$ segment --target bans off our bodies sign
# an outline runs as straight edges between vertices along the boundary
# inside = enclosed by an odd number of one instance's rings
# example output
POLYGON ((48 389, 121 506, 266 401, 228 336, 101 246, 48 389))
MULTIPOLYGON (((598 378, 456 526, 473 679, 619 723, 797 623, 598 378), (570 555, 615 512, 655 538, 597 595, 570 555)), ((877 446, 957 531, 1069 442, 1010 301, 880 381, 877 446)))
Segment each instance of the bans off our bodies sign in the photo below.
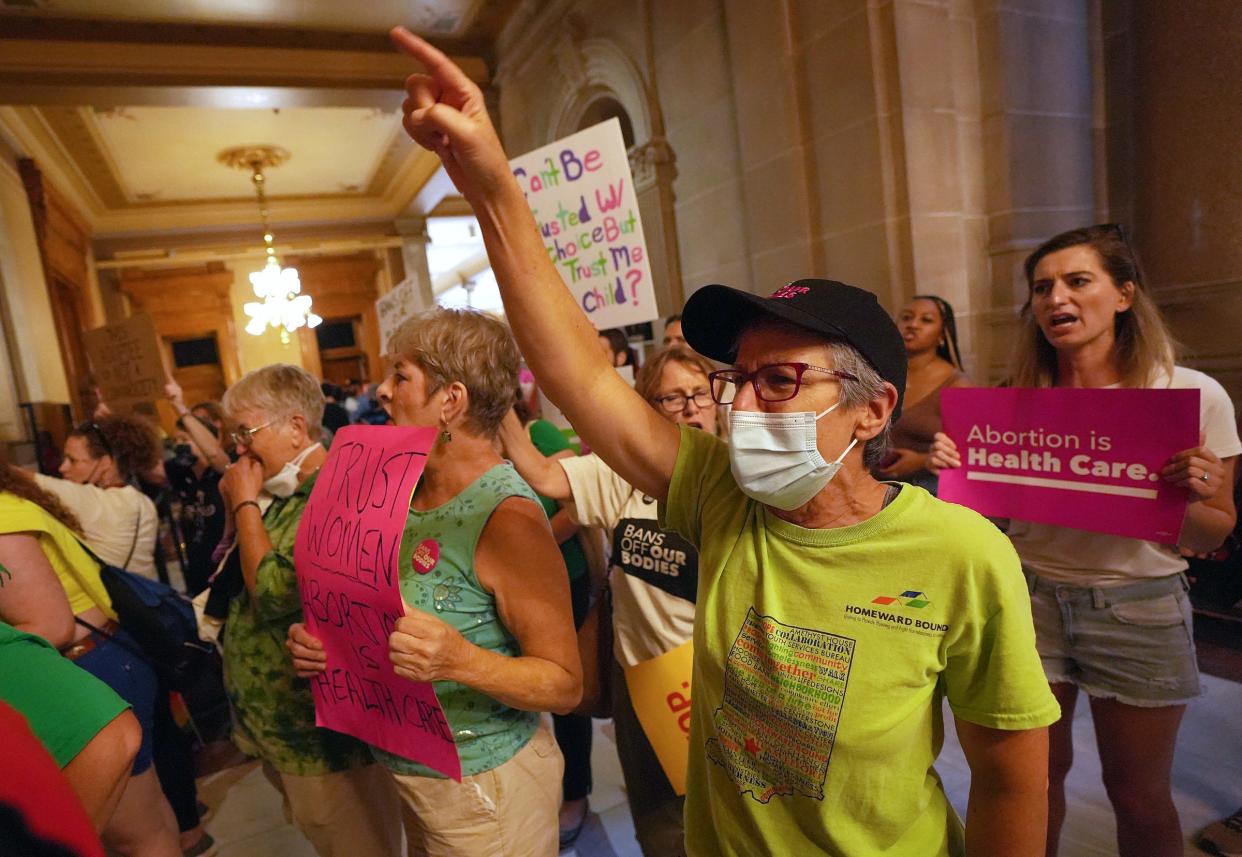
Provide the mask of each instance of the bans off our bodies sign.
POLYGON ((598 330, 644 322, 659 317, 635 189, 618 120, 614 118, 511 160, 510 165, 536 219, 548 255, 580 307, 598 330))
POLYGON ((1188 492, 1161 479, 1159 473, 1173 454, 1199 445, 1199 391, 1191 389, 949 389, 940 394, 945 432, 957 443, 963 467, 940 473, 939 498, 969 506, 982 514, 1175 544, 1188 504, 1188 492))

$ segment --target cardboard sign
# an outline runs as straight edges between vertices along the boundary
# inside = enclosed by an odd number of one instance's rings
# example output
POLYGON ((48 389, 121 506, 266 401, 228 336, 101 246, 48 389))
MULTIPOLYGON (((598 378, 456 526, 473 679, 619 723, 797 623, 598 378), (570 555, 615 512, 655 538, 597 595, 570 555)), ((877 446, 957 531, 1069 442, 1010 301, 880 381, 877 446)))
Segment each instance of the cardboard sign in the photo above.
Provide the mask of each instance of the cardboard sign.
POLYGON ((412 496, 438 432, 435 428, 355 425, 339 430, 314 486, 297 531, 294 555, 306 626, 325 645, 328 668, 311 682, 318 725, 345 733, 460 780, 460 763, 454 739, 431 683, 411 681, 397 676, 389 659, 388 637, 404 610, 399 588, 400 545, 412 496))
POLYGON ((115 413, 127 413, 137 409, 147 413, 154 413, 152 403, 162 398, 166 380, 158 335, 150 317, 142 312, 119 322, 83 332, 84 347, 103 400, 115 413))
POLYGON ((676 794, 685 795, 691 716, 691 680, 693 665, 693 642, 687 642, 653 659, 625 668, 624 673, 633 708, 676 794))
POLYGON ((618 119, 614 118, 509 161, 537 222, 547 253, 579 305, 598 330, 649 321, 658 316, 637 198, 618 119))
POLYGON ((379 328, 381 349, 387 352, 390 337, 403 322, 422 309, 419 289, 413 279, 407 279, 377 299, 375 303, 379 328))
POLYGON ((940 473, 939 496, 985 514, 1172 544, 1176 543, 1188 503, 1187 491, 1162 480, 1158 474, 1173 454, 1199 445, 1199 391, 1178 389, 1009 389, 947 389, 941 395, 944 430, 959 447, 963 467, 940 473))

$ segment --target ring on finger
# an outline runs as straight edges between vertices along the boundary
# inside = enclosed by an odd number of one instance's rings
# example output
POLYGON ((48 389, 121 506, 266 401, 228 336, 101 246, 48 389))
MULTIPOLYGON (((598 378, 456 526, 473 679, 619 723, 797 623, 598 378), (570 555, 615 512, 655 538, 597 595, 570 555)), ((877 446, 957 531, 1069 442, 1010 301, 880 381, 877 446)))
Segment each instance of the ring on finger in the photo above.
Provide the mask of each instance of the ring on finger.
POLYGON ((1206 484, 1209 480, 1209 475, 1206 471, 1198 478, 1206 484))

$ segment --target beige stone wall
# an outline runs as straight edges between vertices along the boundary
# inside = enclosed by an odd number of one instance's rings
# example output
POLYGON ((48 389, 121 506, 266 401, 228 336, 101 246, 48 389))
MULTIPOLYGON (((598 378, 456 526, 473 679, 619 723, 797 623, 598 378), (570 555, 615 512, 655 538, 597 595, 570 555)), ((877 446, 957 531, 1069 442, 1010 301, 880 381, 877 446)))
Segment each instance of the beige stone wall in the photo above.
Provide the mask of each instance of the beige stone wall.
POLYGON ((1190 354, 1190 362, 1215 374, 1242 399, 1242 174, 1234 168, 1242 110, 1242 5, 1232 0, 1194 0, 1187 4, 1116 0, 684 0, 673 3, 633 0, 601 4, 580 0, 528 1, 499 43, 497 83, 505 140, 516 152, 546 143, 601 77, 583 69, 582 46, 610 45, 642 82, 620 98, 633 115, 638 136, 663 132, 675 158, 673 246, 685 295, 707 282, 724 282, 764 294, 790 279, 808 275, 837 278, 869 288, 893 311, 915 292, 939 293, 956 308, 968 370, 980 382, 996 382, 1005 376, 1018 311, 1027 296, 1020 263, 1037 244, 1060 231, 1109 219, 1131 224, 1159 299, 1190 354))
POLYGON ((635 120, 636 134, 657 133, 660 125, 677 161, 672 193, 681 292, 687 295, 707 282, 723 282, 764 294, 799 276, 831 277, 870 288, 893 311, 917 291, 941 294, 957 307, 968 354, 979 337, 975 332, 991 307, 983 119, 975 9, 970 2, 891 2, 799 0, 760 4, 737 0, 680 0, 676 4, 633 0, 601 6, 580 0, 523 6, 500 41, 496 79, 503 135, 512 152, 525 150, 552 140, 558 116, 589 86, 573 47, 606 42, 630 58, 645 90, 637 98, 620 98, 635 120))
POLYGON ((1238 145, 1242 114, 1242 6, 1232 0, 1196 0, 1182 4, 1133 2, 1110 4, 1113 64, 1131 71, 1128 88, 1124 77, 1113 90, 1119 95, 1118 112, 1131 116, 1128 124, 1119 118, 1112 126, 1120 132, 1110 139, 1109 153, 1118 163, 1110 183, 1120 213, 1133 210, 1129 220, 1151 285, 1182 346, 1184 362, 1208 372, 1226 385, 1236 403, 1242 403, 1242 177, 1238 145))
MULTIPOLYGON (((13 332, 14 341, 9 343, 20 367, 21 379, 14 378, 14 390, 22 392, 29 401, 68 403, 71 398, 63 362, 57 346, 57 334, 27 196, 14 165, 6 160, 0 160, 0 272, 5 292, 4 309, 7 314, 6 327, 13 332)), ((24 430, 17 429, 13 414, 4 415, 0 410, 0 421, 8 439, 24 435, 24 430)))

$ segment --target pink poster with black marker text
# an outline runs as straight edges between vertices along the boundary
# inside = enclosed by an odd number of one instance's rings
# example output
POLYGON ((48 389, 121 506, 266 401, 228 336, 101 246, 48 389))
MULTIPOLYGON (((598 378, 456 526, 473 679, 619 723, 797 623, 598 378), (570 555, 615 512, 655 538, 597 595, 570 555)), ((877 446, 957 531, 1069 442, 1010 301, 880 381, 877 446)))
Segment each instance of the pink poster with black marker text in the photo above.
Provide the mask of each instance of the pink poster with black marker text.
POLYGON ((1173 454, 1199 445, 1199 390, 1187 389, 950 389, 940 393, 944 430, 957 443, 963 466, 940 473, 939 498, 965 505, 983 514, 1173 544, 1177 541, 1188 502, 1188 492, 1161 479, 1159 473, 1173 454))
POLYGON ((324 643, 328 668, 311 682, 317 725, 352 735, 376 747, 420 763, 460 781, 462 771, 453 735, 431 684, 397 677, 389 659, 388 638, 404 609, 399 587, 400 545, 412 496, 438 432, 434 427, 349 426, 340 430, 318 475, 297 530, 294 557, 307 629, 324 643))

